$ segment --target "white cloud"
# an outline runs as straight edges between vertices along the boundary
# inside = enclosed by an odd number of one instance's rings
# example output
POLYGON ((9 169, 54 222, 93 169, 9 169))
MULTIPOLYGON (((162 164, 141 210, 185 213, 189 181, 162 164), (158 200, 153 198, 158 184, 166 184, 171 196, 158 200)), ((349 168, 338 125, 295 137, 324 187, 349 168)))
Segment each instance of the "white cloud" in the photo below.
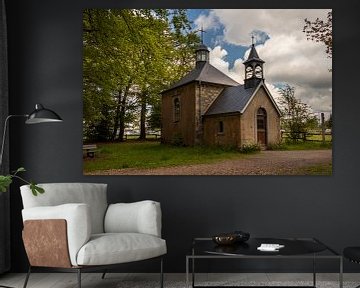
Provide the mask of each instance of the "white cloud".
MULTIPOLYGON (((286 83, 296 88, 296 96, 312 107, 314 111, 330 111, 332 107, 332 74, 328 71, 331 66, 331 59, 326 57, 324 44, 307 40, 305 34, 302 32, 305 18, 314 19, 318 17, 325 19, 329 10, 315 9, 277 10, 278 9, 258 10, 246 9, 242 10, 232 9, 211 10, 207 16, 201 15, 194 23, 199 26, 204 25, 204 29, 219 29, 221 23, 224 29, 220 38, 223 42, 210 51, 211 63, 220 70, 227 74, 239 83, 243 83, 244 71, 243 59, 237 59, 232 67, 226 59, 227 51, 223 49, 224 43, 228 43, 237 45, 248 46, 251 41, 250 35, 254 30, 265 31, 271 37, 264 44, 255 46, 259 55, 265 62, 264 67, 264 74, 268 87, 272 92, 276 94, 275 83, 286 83)), ((248 56, 249 50, 246 51, 244 59, 248 56)))
POLYGON ((217 29, 219 24, 218 19, 215 15, 213 11, 210 11, 209 15, 200 14, 199 16, 194 22, 197 28, 198 29, 202 28, 205 30, 213 29, 217 29))
POLYGON ((241 84, 243 84, 244 74, 244 65, 242 64, 243 60, 241 58, 236 60, 234 64, 232 69, 229 68, 230 64, 230 63, 225 60, 225 59, 228 54, 228 52, 220 46, 217 46, 213 48, 215 49, 210 49, 210 64, 211 64, 218 69, 236 81, 241 84))

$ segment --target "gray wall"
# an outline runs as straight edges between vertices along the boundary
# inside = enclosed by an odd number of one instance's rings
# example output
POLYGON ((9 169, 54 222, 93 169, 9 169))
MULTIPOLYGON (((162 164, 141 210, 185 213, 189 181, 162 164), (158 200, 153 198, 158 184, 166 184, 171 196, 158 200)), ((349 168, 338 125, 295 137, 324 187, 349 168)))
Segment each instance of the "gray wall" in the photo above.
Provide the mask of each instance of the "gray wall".
MULTIPOLYGON (((303 176, 291 177, 270 176, 208 177, 145 177, 115 176, 99 177, 82 175, 82 18, 82 9, 88 7, 119 7, 127 2, 134 8, 145 8, 140 1, 111 1, 97 0, 89 1, 57 0, 53 1, 39 0, 26 1, 8 0, 9 42, 10 109, 12 113, 25 113, 32 110, 34 103, 41 103, 57 111, 65 121, 58 125, 38 125, 25 127, 22 121, 14 120, 11 124, 11 164, 13 169, 21 165, 28 169, 27 177, 34 179, 38 182, 105 182, 109 184, 109 202, 153 199, 161 202, 163 213, 163 234, 168 244, 168 254, 165 267, 166 271, 179 272, 185 269, 185 255, 189 248, 193 236, 208 236, 218 232, 240 229, 250 232, 254 236, 293 237, 317 237, 341 252, 343 246, 360 245, 360 195, 359 191, 360 173, 358 168, 359 156, 359 103, 358 72, 359 60, 356 46, 360 38, 359 21, 356 14, 360 5, 358 1, 342 1, 335 6, 327 1, 312 0, 310 5, 302 4, 302 8, 334 8, 334 63, 333 99, 334 113, 334 172, 332 177, 303 176)), ((24 271, 27 263, 21 239, 21 201, 17 187, 13 184, 11 197, 12 225, 12 271, 24 271)), ((279 1, 263 1, 256 4, 247 3, 247 7, 266 8, 290 8, 279 1)), ((156 269, 150 264, 124 267, 133 271, 150 271, 156 269)), ((179 6, 178 1, 158 1, 157 7, 179 6)), ((218 1, 197 1, 199 7, 216 7, 218 1)), ((360 269, 357 265, 347 265, 345 269, 360 269)), ((191 1, 183 2, 184 8, 190 8, 191 1)), ((238 3, 232 7, 244 8, 238 3)))

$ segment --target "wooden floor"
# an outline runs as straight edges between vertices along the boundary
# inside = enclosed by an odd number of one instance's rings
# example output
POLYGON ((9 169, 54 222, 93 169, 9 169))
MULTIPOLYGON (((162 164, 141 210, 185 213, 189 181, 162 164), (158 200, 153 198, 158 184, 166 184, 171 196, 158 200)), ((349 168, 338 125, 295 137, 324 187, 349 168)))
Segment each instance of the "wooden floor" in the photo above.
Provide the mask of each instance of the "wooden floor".
MULTIPOLYGON (((151 283, 148 287, 156 287, 159 280, 159 274, 145 273, 147 274, 133 273, 129 274, 125 273, 107 273, 105 280, 101 279, 101 273, 83 273, 82 278, 82 288, 93 288, 97 287, 106 288, 131 287, 133 286, 140 287, 142 283, 151 283)), ((245 279, 261 283, 265 283, 269 281, 312 281, 312 274, 304 273, 295 274, 285 273, 261 273, 221 274, 214 273, 210 274, 199 274, 196 281, 225 281, 230 278, 233 281, 237 279, 241 280, 245 279)), ((77 288, 76 273, 32 273, 27 288, 77 288)), ((15 274, 9 273, 0 276, 0 285, 18 288, 22 288, 26 274, 21 273, 15 274)), ((177 273, 179 274, 165 274, 165 288, 180 287, 185 287, 186 279, 185 274, 177 273)), ((360 283, 360 273, 346 273, 344 276, 344 287, 349 287, 349 284, 360 283)), ((338 274, 334 273, 319 273, 317 276, 317 282, 326 281, 338 281, 338 274)))

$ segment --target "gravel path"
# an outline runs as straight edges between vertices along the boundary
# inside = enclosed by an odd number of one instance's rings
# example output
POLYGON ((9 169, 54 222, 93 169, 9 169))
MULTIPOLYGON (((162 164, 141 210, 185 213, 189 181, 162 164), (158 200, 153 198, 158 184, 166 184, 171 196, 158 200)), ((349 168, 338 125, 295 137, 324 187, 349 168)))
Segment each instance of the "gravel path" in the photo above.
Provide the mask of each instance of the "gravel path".
POLYGON ((88 173, 85 175, 305 175, 304 169, 308 167, 320 165, 328 165, 332 163, 332 150, 303 150, 301 151, 262 151, 256 154, 247 155, 243 158, 234 160, 224 160, 210 164, 199 164, 182 166, 147 169, 127 168, 129 169, 113 169, 88 173))

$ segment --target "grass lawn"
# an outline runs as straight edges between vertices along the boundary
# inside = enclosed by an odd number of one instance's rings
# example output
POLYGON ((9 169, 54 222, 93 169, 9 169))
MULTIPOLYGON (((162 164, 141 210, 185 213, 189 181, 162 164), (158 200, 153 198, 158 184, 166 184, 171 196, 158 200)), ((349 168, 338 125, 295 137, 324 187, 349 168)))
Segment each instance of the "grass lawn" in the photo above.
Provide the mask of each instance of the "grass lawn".
POLYGON ((83 164, 84 173, 99 170, 134 168, 149 168, 173 166, 216 162, 217 160, 238 158, 246 156, 233 149, 198 147, 180 147, 168 145, 164 145, 154 141, 144 142, 131 142, 117 143, 97 144, 99 150, 94 159, 88 158, 84 159, 83 164))
MULTIPOLYGON (((206 147, 202 146, 188 147, 183 147, 161 144, 156 141, 147 141, 143 142, 137 141, 129 141, 120 143, 97 143, 98 151, 94 158, 85 158, 83 162, 83 167, 84 173, 88 173, 100 170, 135 168, 152 168, 184 165, 208 163, 213 163, 220 160, 235 159, 240 159, 246 157, 246 154, 241 153, 235 149, 229 149, 218 147, 206 147)), ((282 144, 269 147, 273 150, 308 150, 331 149, 331 142, 323 144, 320 142, 300 142, 293 144, 282 144)), ((326 175, 331 174, 331 167, 313 167, 311 171, 303 171, 310 175, 326 175)))
POLYGON ((292 143, 282 143, 278 145, 273 145, 268 147, 269 150, 314 150, 331 149, 332 147, 332 143, 330 142, 325 142, 325 143, 314 141, 306 141, 308 142, 298 141, 300 142, 292 143))
POLYGON ((312 175, 332 175, 332 165, 331 163, 327 165, 319 165, 303 168, 299 169, 297 174, 312 175))

